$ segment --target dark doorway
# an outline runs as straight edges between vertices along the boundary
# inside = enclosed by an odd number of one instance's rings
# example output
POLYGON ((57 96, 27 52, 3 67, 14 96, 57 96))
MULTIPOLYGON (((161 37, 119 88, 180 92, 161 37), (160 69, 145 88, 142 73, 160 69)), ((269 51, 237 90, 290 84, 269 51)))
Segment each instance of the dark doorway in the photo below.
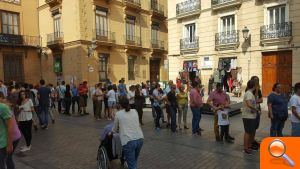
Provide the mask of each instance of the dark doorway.
POLYGON ((24 82, 24 73, 23 60, 23 56, 22 54, 12 53, 7 53, 9 54, 4 54, 3 56, 4 80, 6 82, 14 81, 19 82, 24 82))
POLYGON ((152 59, 154 60, 150 60, 150 80, 151 82, 156 81, 157 83, 160 79, 160 59, 152 59))

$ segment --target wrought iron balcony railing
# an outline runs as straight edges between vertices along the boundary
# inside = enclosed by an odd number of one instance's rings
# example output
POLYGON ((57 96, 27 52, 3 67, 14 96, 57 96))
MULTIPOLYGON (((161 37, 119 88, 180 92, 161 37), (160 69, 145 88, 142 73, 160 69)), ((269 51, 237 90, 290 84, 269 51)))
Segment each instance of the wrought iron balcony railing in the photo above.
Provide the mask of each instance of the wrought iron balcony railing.
POLYGON ((200 0, 187 0, 187 1, 180 3, 176 5, 176 13, 177 15, 181 15, 187 13, 195 11, 200 10, 201 5, 200 0))
POLYGON ((182 50, 197 49, 199 48, 199 37, 195 36, 197 37, 189 38, 184 38, 180 40, 180 49, 182 50))
POLYGON ((164 50, 165 49, 164 42, 164 41, 152 39, 151 42, 151 47, 154 49, 159 49, 164 50))
POLYGON ((216 46, 220 45, 235 44, 239 43, 239 31, 237 30, 232 30, 234 31, 230 31, 218 33, 215 34, 215 44, 216 46))
POLYGON ((234 0, 213 0, 211 1, 212 5, 216 5, 223 4, 229 2, 236 1, 234 0))
POLYGON ((31 46, 35 47, 40 46, 41 38, 37 36, 30 36, 22 35, 4 34, 0 34, 0 44, 11 45, 31 46))
POLYGON ((115 32, 106 31, 106 30, 95 29, 94 32, 95 32, 96 40, 101 41, 110 42, 114 43, 112 42, 115 42, 115 32))
POLYGON ((260 30, 261 32, 261 40, 275 39, 287 37, 291 37, 292 35, 292 22, 285 22, 283 23, 273 24, 261 26, 260 30))
POLYGON ((63 43, 63 32, 53 32, 55 33, 47 34, 47 45, 50 45, 63 43))
POLYGON ((0 0, 0 2, 3 1, 1 2, 6 2, 16 4, 20 4, 21 2, 21 0, 0 0))
POLYGON ((138 46, 142 46, 142 44, 141 37, 129 35, 125 35, 125 44, 127 45, 138 46))
POLYGON ((135 5, 140 7, 141 5, 141 4, 140 0, 124 0, 125 3, 127 3, 135 5))
POLYGON ((150 5, 152 11, 159 13, 163 15, 164 15, 165 11, 164 13, 165 10, 163 9, 165 8, 164 5, 162 5, 152 0, 151 0, 150 5))

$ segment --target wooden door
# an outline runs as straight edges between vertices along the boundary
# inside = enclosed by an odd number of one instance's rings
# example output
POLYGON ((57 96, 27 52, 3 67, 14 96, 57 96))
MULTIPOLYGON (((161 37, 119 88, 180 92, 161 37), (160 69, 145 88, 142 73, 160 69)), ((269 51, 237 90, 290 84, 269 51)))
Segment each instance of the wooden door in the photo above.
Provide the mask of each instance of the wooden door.
POLYGON ((291 90, 292 80, 292 52, 290 51, 281 51, 279 52, 271 52, 263 53, 262 62, 262 88, 263 96, 265 97, 269 95, 272 91, 272 88, 275 83, 281 83, 283 87, 283 92, 288 92, 291 90))
POLYGON ((282 86, 283 92, 286 93, 290 92, 292 87, 292 51, 281 51, 283 52, 279 52, 278 57, 279 62, 278 63, 278 74, 277 78, 278 78, 277 82, 279 82, 282 86))
POLYGON ((157 83, 160 79, 160 59, 155 59, 157 60, 150 60, 150 80, 151 82, 156 81, 157 83))

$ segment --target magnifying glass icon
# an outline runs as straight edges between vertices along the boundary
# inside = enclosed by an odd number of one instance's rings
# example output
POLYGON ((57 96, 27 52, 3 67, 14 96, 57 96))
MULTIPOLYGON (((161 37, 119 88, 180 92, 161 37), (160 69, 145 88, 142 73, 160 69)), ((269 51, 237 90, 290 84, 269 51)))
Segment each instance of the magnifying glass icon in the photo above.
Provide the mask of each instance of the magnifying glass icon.
POLYGON ((286 146, 284 142, 278 139, 274 139, 270 144, 269 147, 269 151, 270 155, 276 158, 281 158, 281 157, 285 159, 291 167, 294 167, 295 165, 294 161, 287 155, 285 154, 286 150, 286 146))

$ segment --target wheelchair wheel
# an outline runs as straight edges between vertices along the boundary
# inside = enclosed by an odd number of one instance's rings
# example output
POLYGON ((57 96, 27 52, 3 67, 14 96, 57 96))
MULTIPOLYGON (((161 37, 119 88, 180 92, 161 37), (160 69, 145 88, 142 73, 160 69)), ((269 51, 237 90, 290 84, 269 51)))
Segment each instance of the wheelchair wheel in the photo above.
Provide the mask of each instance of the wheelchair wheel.
POLYGON ((106 149, 104 148, 106 147, 100 146, 98 150, 97 159, 97 161, 98 169, 109 169, 109 161, 106 149))

